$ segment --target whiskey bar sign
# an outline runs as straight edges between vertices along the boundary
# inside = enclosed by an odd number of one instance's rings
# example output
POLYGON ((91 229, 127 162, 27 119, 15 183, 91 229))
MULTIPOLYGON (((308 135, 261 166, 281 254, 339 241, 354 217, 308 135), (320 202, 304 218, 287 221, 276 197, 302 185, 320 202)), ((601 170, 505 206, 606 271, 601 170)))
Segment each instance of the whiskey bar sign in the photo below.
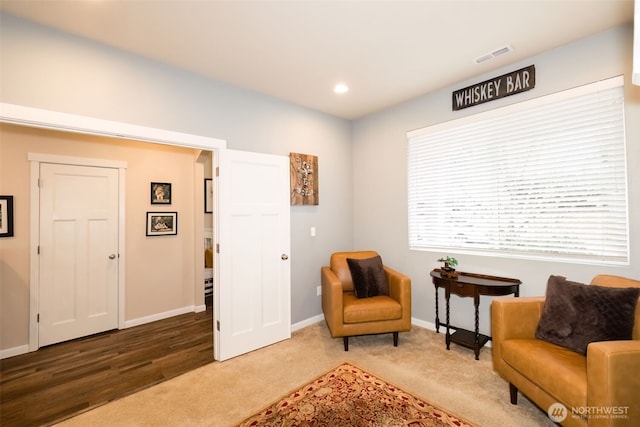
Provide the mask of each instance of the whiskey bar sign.
POLYGON ((476 84, 457 90, 452 93, 452 107, 454 111, 459 110, 491 101, 533 89, 535 86, 535 66, 531 65, 519 70, 476 84))

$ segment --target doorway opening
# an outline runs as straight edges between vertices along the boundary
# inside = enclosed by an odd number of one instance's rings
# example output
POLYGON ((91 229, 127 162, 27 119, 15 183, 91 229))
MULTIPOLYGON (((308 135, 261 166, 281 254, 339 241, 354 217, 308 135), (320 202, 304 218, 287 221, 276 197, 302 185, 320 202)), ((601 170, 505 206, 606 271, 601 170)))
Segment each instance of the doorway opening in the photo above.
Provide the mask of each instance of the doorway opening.
MULTIPOLYGON (((33 351, 54 341, 42 341, 40 333, 43 322, 43 276, 40 271, 43 255, 38 253, 38 247, 42 247, 40 229, 47 230, 40 225, 42 208, 39 193, 45 192, 38 184, 42 182, 40 173, 42 165, 55 164, 78 167, 92 166, 98 170, 115 169, 121 172, 116 180, 120 195, 116 208, 120 215, 114 233, 119 235, 117 246, 106 255, 118 271, 117 290, 118 329, 123 329, 189 312, 205 311, 203 229, 213 227, 205 223, 205 215, 211 225, 213 213, 204 214, 204 175, 211 175, 211 164, 200 164, 196 161, 202 151, 197 149, 153 144, 145 142, 107 138, 19 126, 3 125, 9 136, 23 138, 17 142, 31 163, 31 248, 35 248, 35 255, 30 258, 33 265, 30 280, 29 350, 33 351), (165 213, 175 212, 177 233, 170 236, 148 236, 146 219, 150 212, 165 213), (154 181, 170 182, 173 193, 169 204, 156 205, 151 198, 152 185, 154 181), (40 154, 31 152, 42 147, 52 154, 40 154), (120 160, 89 157, 103 155, 120 160), (84 157, 65 156, 67 151, 84 157)), ((213 151, 205 151, 207 158, 213 159, 213 151)), ((71 340, 83 335, 66 337, 71 340)), ((67 323, 68 315, 61 323, 67 323)), ((69 194, 75 191, 64 191, 69 194)))
MULTIPOLYGON (((25 127, 61 131, 68 135, 82 134, 155 144, 159 147, 178 147, 213 152, 212 169, 223 171, 213 179, 213 209, 216 213, 215 224, 211 221, 214 245, 214 316, 214 359, 224 360, 290 337, 290 245, 289 160, 283 156, 227 150, 225 141, 204 137, 104 120, 0 103, 0 121, 25 127), (222 307, 219 300, 226 301, 222 307)), ((155 264, 134 267, 144 275, 145 282, 153 286, 153 290, 127 299, 122 307, 126 307, 127 319, 136 318, 136 309, 145 314, 145 308, 132 306, 131 300, 145 302, 145 298, 166 297, 167 290, 153 280, 167 258, 188 269, 186 281, 195 286, 188 292, 190 301, 201 301, 205 309, 203 286, 204 278, 203 257, 204 222, 195 221, 195 212, 204 210, 204 197, 197 197, 193 192, 195 188, 201 188, 204 195, 204 172, 199 176, 192 171, 198 155, 189 149, 191 187, 181 189, 186 200, 192 201, 188 210, 194 212, 185 224, 176 211, 168 211, 167 216, 178 219, 177 235, 190 236, 190 240, 177 245, 167 244, 167 235, 146 236, 155 242, 147 246, 126 245, 128 254, 142 254, 155 264)), ((37 320, 38 264, 37 259, 38 233, 29 240, 30 323, 29 351, 37 350, 37 320)), ((128 192, 127 207, 135 201, 149 204, 149 179, 135 180, 131 182, 142 182, 141 187, 128 192)), ((136 319, 142 324, 181 312, 169 309, 176 306, 173 301, 166 305, 169 311, 136 319)), ((135 236, 143 233, 148 221, 135 214, 126 224, 134 224, 135 236)), ((31 208, 31 227, 38 222, 37 209, 31 208)), ((160 217, 167 210, 146 211, 160 217)), ((164 169, 173 172, 174 164, 167 164, 164 169)), ((138 156, 135 161, 146 162, 145 156, 138 156)), ((127 321, 125 327, 135 326, 135 322, 127 321)), ((32 207, 37 205, 32 194, 32 207)), ((185 297, 185 293, 171 297, 185 297)), ((186 280, 181 275, 176 281, 186 280)))
POLYGON ((201 181, 203 182, 203 200, 202 237, 204 253, 203 256, 204 261, 203 265, 204 269, 203 285, 204 293, 204 302, 206 309, 212 309, 214 301, 215 265, 215 239, 214 231, 215 221, 213 173, 214 167, 214 151, 202 151, 197 158, 197 174, 201 169, 203 178, 201 181))

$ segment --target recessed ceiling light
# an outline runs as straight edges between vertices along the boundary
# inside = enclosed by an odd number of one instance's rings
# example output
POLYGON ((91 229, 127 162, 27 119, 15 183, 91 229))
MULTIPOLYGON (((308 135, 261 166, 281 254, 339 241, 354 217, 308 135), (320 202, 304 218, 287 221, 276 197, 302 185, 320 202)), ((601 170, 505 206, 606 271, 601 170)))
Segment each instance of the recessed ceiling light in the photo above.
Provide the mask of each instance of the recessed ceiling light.
POLYGON ((346 84, 340 83, 334 87, 334 92, 338 94, 342 94, 348 92, 349 88, 346 84))

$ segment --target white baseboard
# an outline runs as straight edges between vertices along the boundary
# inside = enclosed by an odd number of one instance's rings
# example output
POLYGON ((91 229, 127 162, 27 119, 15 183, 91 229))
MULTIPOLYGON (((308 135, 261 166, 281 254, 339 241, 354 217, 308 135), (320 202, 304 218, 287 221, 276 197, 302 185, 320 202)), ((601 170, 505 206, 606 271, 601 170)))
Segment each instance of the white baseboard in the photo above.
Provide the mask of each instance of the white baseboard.
MULTIPOLYGON (((420 319, 412 318, 412 324, 416 326, 422 327, 433 331, 436 331, 435 323, 421 320, 420 319)), ((445 326, 441 324, 440 327, 440 333, 445 334, 446 332, 446 326, 445 326)), ((487 347, 492 347, 492 341, 490 340, 484 345, 487 347)))
POLYGON ((149 323, 154 321, 166 319, 175 316, 196 311, 200 306, 193 306, 193 305, 164 312, 125 321, 125 328, 128 328, 149 323))
MULTIPOLYGON (((125 322, 125 328, 128 328, 149 323, 154 321, 166 319, 174 316, 191 312, 201 312, 207 310, 205 305, 189 306, 135 319, 130 320, 125 322)), ((3 350, 0 350, 0 359, 3 359, 27 353, 29 352, 29 345, 20 346, 3 350)), ((324 320, 324 315, 320 314, 291 325, 291 331, 293 332, 324 320)), ((415 318, 412 318, 412 325, 428 329, 434 331, 436 330, 434 323, 415 318)), ((491 342, 487 342, 487 346, 491 347, 491 342)))
POLYGON ((29 352, 29 348, 28 344, 25 344, 20 346, 2 350, 0 350, 0 359, 10 358, 11 357, 27 353, 29 352))
POLYGON ((319 322, 324 320, 324 315, 322 314, 318 314, 320 315, 317 315, 297 323, 291 325, 291 331, 293 332, 303 328, 319 322))
MULTIPOLYGON (((316 323, 324 320, 323 314, 320 314, 307 319, 296 323, 291 325, 291 331, 293 332, 316 323)), ((435 323, 419 319, 412 317, 412 325, 424 328, 435 332, 436 330, 435 323)), ((492 341, 490 340, 484 345, 487 347, 492 347, 492 341)), ((441 323, 441 332, 444 336, 445 331, 443 326, 441 323)))
MULTIPOLYGON (((320 314, 304 320, 291 325, 291 330, 292 332, 303 328, 319 322, 324 320, 324 314, 320 314)), ((434 331, 436 330, 434 323, 415 318, 412 318, 412 325, 418 326, 424 328, 434 331)))
POLYGON ((435 323, 426 321, 412 317, 412 325, 418 326, 427 329, 434 331, 436 330, 435 323))

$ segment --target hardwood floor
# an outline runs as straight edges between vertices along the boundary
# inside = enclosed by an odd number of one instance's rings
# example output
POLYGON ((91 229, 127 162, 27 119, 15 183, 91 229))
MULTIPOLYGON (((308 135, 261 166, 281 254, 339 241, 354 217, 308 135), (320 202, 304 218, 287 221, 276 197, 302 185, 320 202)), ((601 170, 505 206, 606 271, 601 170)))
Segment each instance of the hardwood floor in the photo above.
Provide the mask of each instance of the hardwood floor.
POLYGON ((212 310, 210 306, 205 312, 186 314, 124 330, 107 332, 42 348, 35 352, 0 360, 0 425, 4 427, 51 425, 75 414, 117 399, 204 365, 213 362, 213 334, 212 310))

